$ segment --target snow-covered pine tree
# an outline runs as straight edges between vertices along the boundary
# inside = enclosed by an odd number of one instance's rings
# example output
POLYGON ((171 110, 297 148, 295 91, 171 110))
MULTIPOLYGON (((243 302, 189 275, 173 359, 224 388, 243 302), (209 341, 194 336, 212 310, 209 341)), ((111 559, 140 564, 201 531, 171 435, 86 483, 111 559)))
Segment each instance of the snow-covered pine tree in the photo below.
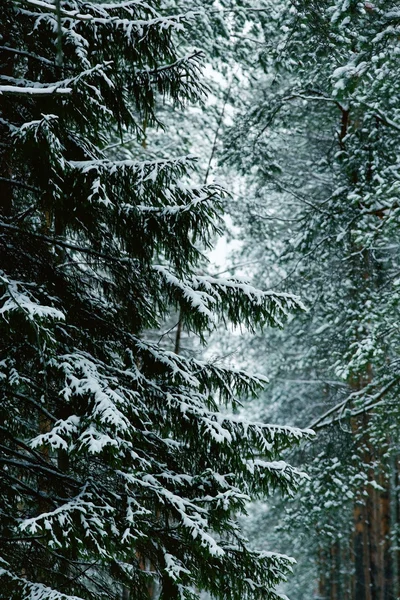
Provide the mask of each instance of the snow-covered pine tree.
POLYGON ((219 318, 250 329, 266 324, 278 325, 286 312, 301 305, 293 295, 262 292, 237 279, 220 280, 195 273, 217 229, 223 191, 217 186, 193 186, 188 179, 195 159, 188 157, 149 161, 135 159, 113 160, 110 142, 116 135, 137 135, 139 147, 142 129, 157 123, 157 102, 167 97, 178 105, 200 98, 204 91, 198 78, 200 53, 180 57, 173 42, 191 15, 165 16, 141 0, 95 4, 73 0, 4 0, 1 13, 0 158, 0 258, 1 472, 0 485, 1 595, 9 599, 54 600, 116 598, 196 598, 203 589, 216 598, 278 598, 274 588, 291 565, 288 557, 250 550, 234 518, 249 498, 277 488, 286 493, 297 483, 297 471, 274 457, 303 435, 296 429, 247 422, 231 414, 240 396, 252 395, 262 382, 257 377, 172 353, 145 337, 171 309, 179 312, 182 327, 203 339, 219 318))

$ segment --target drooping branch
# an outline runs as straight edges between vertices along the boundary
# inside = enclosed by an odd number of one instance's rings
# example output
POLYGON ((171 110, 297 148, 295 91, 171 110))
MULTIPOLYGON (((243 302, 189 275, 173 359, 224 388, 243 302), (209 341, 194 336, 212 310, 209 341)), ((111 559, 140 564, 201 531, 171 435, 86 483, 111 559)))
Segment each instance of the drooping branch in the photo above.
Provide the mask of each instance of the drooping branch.
POLYGON ((41 240, 52 245, 70 249, 81 253, 88 254, 101 258, 107 261, 125 264, 128 264, 131 260, 127 257, 119 257, 94 250, 88 247, 81 246, 61 239, 30 231, 24 230, 19 227, 2 222, 0 222, 0 228, 5 229, 41 240))
POLYGON ((18 55, 24 56, 41 62, 49 66, 55 66, 55 63, 45 58, 29 52, 14 48, 12 48, 5 46, 0 46, 0 51, 7 52, 18 55))

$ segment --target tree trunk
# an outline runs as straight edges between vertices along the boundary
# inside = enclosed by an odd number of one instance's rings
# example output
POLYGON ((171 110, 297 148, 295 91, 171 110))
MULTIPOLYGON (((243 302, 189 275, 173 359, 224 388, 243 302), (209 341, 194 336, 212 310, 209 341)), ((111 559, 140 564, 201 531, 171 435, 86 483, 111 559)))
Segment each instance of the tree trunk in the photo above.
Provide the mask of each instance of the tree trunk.
POLYGON ((372 600, 372 596, 371 567, 371 558, 369 534, 368 519, 368 506, 364 503, 362 507, 361 515, 362 517, 362 541, 363 545, 362 549, 363 563, 364 587, 364 596, 365 600, 372 600))
MULTIPOLYGON (((390 585, 390 589, 393 597, 397 599, 399 596, 399 566, 398 562, 400 554, 397 549, 398 545, 399 513, 398 494, 398 457, 396 453, 391 457, 390 472, 390 489, 389 500, 390 522, 390 537, 389 546, 390 560, 388 557, 388 562, 390 562, 391 568, 388 578, 391 582, 390 585)), ((392 441, 391 446, 395 443, 392 441)), ((388 600, 391 596, 387 596, 388 600)))
POLYGON ((318 598, 321 600, 326 600, 326 560, 324 554, 323 549, 320 545, 318 553, 318 570, 319 574, 318 581, 318 598))

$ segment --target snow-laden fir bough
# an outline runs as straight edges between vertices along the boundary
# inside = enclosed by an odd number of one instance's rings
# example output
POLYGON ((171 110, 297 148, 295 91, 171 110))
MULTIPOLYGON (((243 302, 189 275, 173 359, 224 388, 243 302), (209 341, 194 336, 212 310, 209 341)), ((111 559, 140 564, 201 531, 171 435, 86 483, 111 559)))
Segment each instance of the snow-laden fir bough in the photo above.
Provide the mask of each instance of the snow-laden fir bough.
POLYGON ((291 566, 289 557, 250 550, 234 518, 248 500, 276 488, 290 494, 300 474, 275 456, 305 434, 297 429, 248 422, 220 411, 220 401, 234 408, 240 396, 252 395, 263 381, 249 375, 168 351, 145 334, 172 310, 179 311, 181 327, 203 339, 220 318, 251 329, 266 324, 279 325, 288 311, 302 306, 294 295, 260 291, 237 279, 218 279, 197 274, 203 254, 218 229, 223 191, 218 185, 190 185, 193 156, 141 162, 134 156, 116 160, 106 146, 130 131, 140 140, 146 127, 157 124, 157 102, 168 99, 177 106, 200 98, 206 90, 199 81, 200 52, 178 55, 174 41, 193 15, 162 16, 147 3, 135 0, 114 4, 92 4, 78 1, 4 0, 1 13, 0 145, 0 351, 1 427, 0 484, 1 595, 10 599, 57 600, 116 598, 196 598, 202 589, 219 598, 278 598, 274 588, 291 566))

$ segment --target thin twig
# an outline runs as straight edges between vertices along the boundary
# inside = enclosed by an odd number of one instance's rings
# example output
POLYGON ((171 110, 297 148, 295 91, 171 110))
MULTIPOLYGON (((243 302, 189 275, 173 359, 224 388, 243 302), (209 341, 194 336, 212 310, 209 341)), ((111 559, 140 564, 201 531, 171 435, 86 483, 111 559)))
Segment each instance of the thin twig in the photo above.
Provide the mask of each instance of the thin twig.
POLYGON ((55 66, 55 63, 45 58, 26 51, 8 47, 9 46, 0 46, 0 51, 2 51, 28 57, 41 62, 49 66, 55 66))
POLYGON ((83 247, 66 241, 59 238, 52 237, 42 234, 36 233, 22 229, 16 226, 2 222, 0 222, 0 228, 9 230, 22 235, 26 235, 43 241, 48 244, 70 249, 86 254, 92 255, 105 260, 106 261, 124 264, 129 264, 132 260, 128 257, 119 257, 97 251, 87 247, 83 247))

